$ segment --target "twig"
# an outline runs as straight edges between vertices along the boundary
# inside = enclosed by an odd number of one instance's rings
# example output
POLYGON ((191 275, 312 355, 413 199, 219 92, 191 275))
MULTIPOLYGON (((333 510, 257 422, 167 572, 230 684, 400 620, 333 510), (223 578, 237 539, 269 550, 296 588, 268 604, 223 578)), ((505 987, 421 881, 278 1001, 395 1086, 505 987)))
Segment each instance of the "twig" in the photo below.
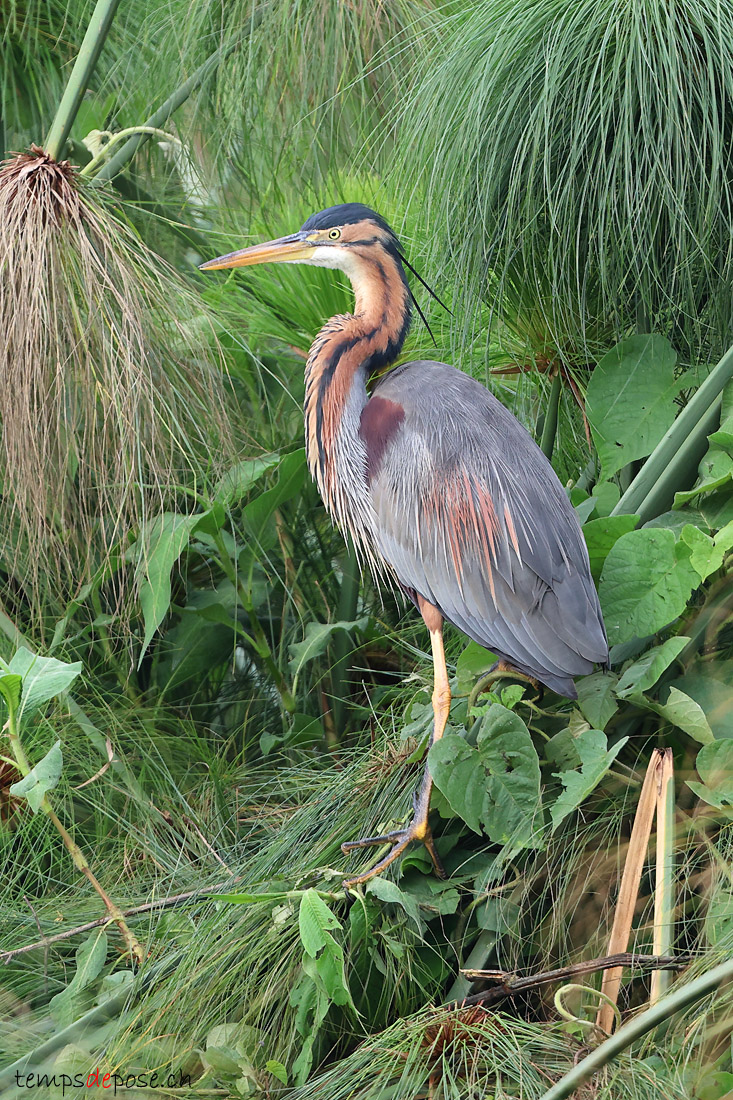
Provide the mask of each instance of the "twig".
POLYGON ((110 738, 105 739, 108 757, 108 761, 91 777, 82 783, 72 788, 74 790, 80 790, 91 784, 106 773, 114 759, 114 751, 110 738))
POLYGON ((589 960, 558 969, 513 979, 511 974, 498 971, 466 970, 460 972, 469 979, 489 978, 499 982, 496 986, 452 1003, 451 1008, 498 1002, 508 996, 514 996, 527 990, 586 974, 615 967, 636 967, 646 969, 681 969, 688 965, 693 957, 688 955, 668 956, 653 956, 626 952, 589 960))
POLYGON ((146 957, 144 949, 128 926, 123 913, 106 892, 92 871, 84 854, 53 810, 46 794, 40 806, 53 823, 60 834, 76 868, 84 876, 102 900, 109 915, 101 923, 106 924, 111 920, 117 924, 132 959, 141 965, 146 957))
MULTIPOLYGON (((0 961, 6 964, 15 957, 32 951, 42 947, 46 948, 54 943, 62 941, 109 923, 110 917, 106 916, 56 934, 25 946, 0 953, 0 961)), ((157 909, 167 908, 206 892, 223 889, 231 886, 232 882, 240 881, 243 876, 236 876, 235 878, 208 888, 201 888, 183 893, 166 897, 126 910, 121 914, 126 918, 137 915, 157 909)))

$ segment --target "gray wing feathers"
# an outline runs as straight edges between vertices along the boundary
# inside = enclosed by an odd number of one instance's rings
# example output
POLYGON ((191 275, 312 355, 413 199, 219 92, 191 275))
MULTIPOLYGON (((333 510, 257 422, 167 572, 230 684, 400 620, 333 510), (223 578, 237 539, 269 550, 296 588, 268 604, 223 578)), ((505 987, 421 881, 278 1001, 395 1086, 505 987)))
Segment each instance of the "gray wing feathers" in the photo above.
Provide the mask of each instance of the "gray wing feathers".
POLYGON ((480 384, 446 364, 415 362, 396 369, 379 384, 377 393, 403 406, 405 418, 400 431, 386 451, 370 486, 377 520, 378 549, 403 585, 439 606, 445 618, 479 642, 562 693, 575 695, 571 677, 592 671, 593 662, 606 662, 608 649, 595 587, 591 578, 586 547, 574 511, 547 460, 515 418, 480 384))

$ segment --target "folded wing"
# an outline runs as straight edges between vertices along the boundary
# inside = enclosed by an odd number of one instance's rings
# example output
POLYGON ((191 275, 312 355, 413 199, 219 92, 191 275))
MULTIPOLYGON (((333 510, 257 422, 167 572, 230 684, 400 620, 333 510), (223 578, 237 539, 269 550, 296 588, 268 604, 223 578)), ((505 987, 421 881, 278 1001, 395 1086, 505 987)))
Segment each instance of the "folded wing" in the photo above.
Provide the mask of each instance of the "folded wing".
POLYGON ((406 590, 424 597, 470 637, 561 694, 576 697, 573 677, 592 671, 594 662, 606 663, 609 651, 585 545, 574 511, 548 461, 516 419, 482 385, 446 364, 421 361, 398 367, 377 386, 362 418, 362 431, 370 457, 369 484, 376 515, 378 549, 406 590), (390 405, 393 433, 377 437, 369 406, 376 398, 390 405))

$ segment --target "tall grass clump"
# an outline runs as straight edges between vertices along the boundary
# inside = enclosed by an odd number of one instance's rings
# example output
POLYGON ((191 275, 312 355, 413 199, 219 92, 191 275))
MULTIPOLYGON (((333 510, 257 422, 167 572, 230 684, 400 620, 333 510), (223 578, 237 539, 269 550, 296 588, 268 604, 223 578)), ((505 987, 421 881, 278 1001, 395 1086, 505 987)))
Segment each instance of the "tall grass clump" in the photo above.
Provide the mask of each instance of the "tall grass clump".
POLYGON ((698 356, 717 358, 728 344, 733 282, 733 9, 714 0, 693 0, 671 5, 664 0, 578 0, 481 0, 446 21, 446 32, 411 91, 401 129, 414 139, 402 147, 406 177, 424 194, 437 256, 457 269, 465 303, 473 310, 490 296, 503 323, 545 330, 542 340, 534 333, 537 354, 586 363, 589 348, 607 345, 630 328, 666 332, 686 362, 698 356))
MULTIPOLYGON (((198 143, 198 155, 222 175, 229 194, 241 193, 244 204, 256 210, 269 210, 280 193, 295 182, 313 185, 327 198, 336 174, 349 168, 375 128, 379 130, 379 148, 383 146, 385 131, 392 133, 396 109, 410 68, 418 55, 417 39, 437 22, 431 0, 403 0, 387 5, 375 0, 346 4, 336 0, 235 0, 223 6, 211 0, 197 0, 180 15, 180 8, 171 6, 162 18, 157 10, 143 32, 165 42, 166 57, 180 57, 186 69, 217 49, 221 58, 212 92, 197 98, 189 119, 206 117, 198 143)), ((371 157, 371 170, 376 169, 376 154, 371 157)))

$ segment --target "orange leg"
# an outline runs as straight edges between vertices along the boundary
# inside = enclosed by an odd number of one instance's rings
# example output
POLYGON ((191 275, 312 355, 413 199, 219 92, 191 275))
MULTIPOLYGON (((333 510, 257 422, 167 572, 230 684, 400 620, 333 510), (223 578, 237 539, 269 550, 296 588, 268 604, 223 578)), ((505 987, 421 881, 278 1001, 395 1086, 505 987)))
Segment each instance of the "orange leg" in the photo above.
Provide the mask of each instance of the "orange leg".
MULTIPOLYGON (((393 845, 387 855, 364 873, 344 881, 343 886, 348 888, 367 881, 379 874, 398 858, 413 840, 420 840, 426 847, 438 876, 445 879, 446 873, 436 851, 428 820, 431 791, 433 784, 427 763, 415 802, 415 814, 408 828, 381 835, 344 843, 341 847, 344 853, 363 847, 387 844, 393 845)), ((430 742, 431 746, 442 737, 448 719, 451 698, 442 637, 442 615, 433 605, 418 597, 420 611, 430 634, 434 668, 434 688, 432 698, 434 721, 430 742)))

